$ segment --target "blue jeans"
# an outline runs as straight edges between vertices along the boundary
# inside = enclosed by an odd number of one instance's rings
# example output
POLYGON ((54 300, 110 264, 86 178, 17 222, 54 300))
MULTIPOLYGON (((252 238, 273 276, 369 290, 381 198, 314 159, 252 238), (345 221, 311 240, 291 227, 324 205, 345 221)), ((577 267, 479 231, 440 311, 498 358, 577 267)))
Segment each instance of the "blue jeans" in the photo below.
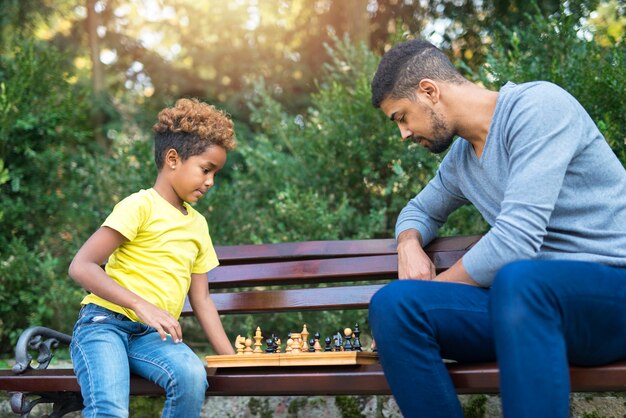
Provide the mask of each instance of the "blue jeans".
POLYGON ((375 294, 370 303, 369 319, 387 381, 405 417, 462 417, 463 413, 453 385, 442 358, 468 363, 498 360, 504 417, 568 417, 570 387, 568 365, 599 365, 626 358, 626 269, 585 262, 532 260, 514 262, 504 267, 497 275, 491 290, 461 284, 411 280, 395 280, 375 294))
POLYGON ((130 378, 131 373, 141 376, 163 387, 167 394, 162 417, 199 417, 203 404, 206 390, 208 386, 205 368, 202 362, 189 347, 182 343, 174 344, 170 336, 164 343, 154 328, 141 323, 131 321, 125 316, 93 304, 88 304, 82 308, 74 328, 70 349, 74 369, 80 385, 85 407, 83 413, 85 417, 128 417, 130 378))

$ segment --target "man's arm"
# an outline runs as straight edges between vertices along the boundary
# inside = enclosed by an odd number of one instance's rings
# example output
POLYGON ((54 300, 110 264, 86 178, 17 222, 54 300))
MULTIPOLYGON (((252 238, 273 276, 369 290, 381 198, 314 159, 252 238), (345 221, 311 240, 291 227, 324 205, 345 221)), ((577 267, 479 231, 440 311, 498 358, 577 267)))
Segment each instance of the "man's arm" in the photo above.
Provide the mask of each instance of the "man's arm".
POLYGON ((463 265, 462 257, 455 264, 445 271, 441 273, 434 278, 434 281, 449 282, 461 283, 476 286, 480 285, 468 274, 463 265))
POLYGON ((421 234, 415 229, 409 229, 400 233, 397 239, 398 263, 398 275, 399 279, 433 280, 436 274, 434 265, 422 248, 422 241, 421 234))
POLYGON ((478 283, 472 279, 463 267, 462 259, 460 259, 451 267, 437 276, 434 264, 423 250, 421 236, 417 230, 413 229, 402 231, 398 237, 398 275, 400 279, 407 279, 428 280, 454 282, 468 284, 478 286, 478 283))

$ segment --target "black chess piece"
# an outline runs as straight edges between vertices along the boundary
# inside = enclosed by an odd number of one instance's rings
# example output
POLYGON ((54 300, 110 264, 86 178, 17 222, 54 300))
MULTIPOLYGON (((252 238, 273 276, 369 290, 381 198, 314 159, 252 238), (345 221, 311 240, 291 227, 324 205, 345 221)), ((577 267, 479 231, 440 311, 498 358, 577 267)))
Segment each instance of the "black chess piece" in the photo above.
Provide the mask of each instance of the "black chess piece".
POLYGON ((331 338, 327 336, 324 341, 325 343, 325 345, 323 351, 326 352, 330 352, 332 351, 331 344, 331 338))
POLYGON ((359 325, 360 324, 356 323, 353 331, 354 337, 353 350, 358 352, 362 352, 362 347, 359 336, 360 336, 360 332, 359 325))
POLYGON ((308 352, 315 352, 315 346, 314 348, 315 340, 316 339, 312 338, 310 340, 309 338, 309 343, 308 352))
POLYGON ((276 348, 274 339, 270 337, 265 340, 267 346, 265 350, 266 353, 272 354, 276 352, 276 348))
POLYGON ((338 351, 336 352, 342 351, 343 339, 340 332, 336 332, 338 333, 334 335, 334 340, 335 342, 333 351, 338 351))

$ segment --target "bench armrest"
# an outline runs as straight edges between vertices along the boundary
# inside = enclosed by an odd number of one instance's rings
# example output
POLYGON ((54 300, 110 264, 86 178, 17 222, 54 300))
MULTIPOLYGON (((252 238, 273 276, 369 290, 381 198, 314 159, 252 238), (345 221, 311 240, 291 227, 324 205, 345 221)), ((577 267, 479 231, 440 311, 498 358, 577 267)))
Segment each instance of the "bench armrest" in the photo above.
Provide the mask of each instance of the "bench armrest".
POLYGON ((15 351, 15 358, 16 362, 12 369, 13 373, 20 374, 25 372, 32 367, 31 364, 32 357, 27 350, 38 350, 39 354, 37 358, 38 365, 35 369, 39 370, 47 368, 53 356, 52 349, 57 348, 60 342, 69 345, 72 336, 44 327, 36 326, 29 328, 22 332, 18 340, 15 351))

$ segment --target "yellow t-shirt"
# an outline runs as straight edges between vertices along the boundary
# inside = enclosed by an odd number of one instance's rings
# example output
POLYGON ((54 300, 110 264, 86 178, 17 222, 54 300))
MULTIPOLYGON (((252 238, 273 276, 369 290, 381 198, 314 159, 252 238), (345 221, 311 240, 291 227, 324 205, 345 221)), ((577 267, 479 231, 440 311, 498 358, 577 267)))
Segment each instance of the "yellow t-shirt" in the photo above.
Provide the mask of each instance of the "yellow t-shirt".
MULTIPOLYGON (((118 203, 102 225, 120 232, 127 240, 110 257, 105 268, 108 275, 122 286, 139 295, 153 304, 167 311, 175 318, 179 318, 190 285, 192 273, 199 274, 205 273, 217 266, 219 263, 211 241, 206 219, 186 203, 187 215, 181 213, 151 188, 134 193, 118 203)), ((82 300, 81 304, 93 303, 124 315, 135 321, 139 321, 134 311, 112 303, 94 294, 89 294, 82 300)))

